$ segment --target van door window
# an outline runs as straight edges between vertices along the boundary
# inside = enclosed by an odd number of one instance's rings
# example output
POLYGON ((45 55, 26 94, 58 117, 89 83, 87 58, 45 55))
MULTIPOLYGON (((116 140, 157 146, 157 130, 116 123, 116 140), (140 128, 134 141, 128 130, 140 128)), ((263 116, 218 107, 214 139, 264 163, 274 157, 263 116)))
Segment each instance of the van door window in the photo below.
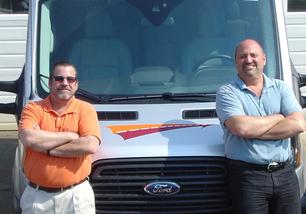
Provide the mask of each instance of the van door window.
POLYGON ((288 6, 287 4, 288 12, 306 12, 306 0, 288 0, 288 6))
POLYGON ((27 13, 28 11, 28 6, 29 4, 28 0, 0 0, 0 14, 3 13, 27 13))

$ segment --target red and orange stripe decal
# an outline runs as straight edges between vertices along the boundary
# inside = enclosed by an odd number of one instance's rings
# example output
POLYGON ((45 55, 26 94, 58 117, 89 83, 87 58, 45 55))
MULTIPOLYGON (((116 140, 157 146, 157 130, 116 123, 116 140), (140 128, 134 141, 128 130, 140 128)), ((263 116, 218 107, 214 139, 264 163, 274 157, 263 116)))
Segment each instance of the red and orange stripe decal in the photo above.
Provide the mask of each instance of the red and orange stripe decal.
POLYGON ((120 135, 124 140, 136 137, 154 133, 170 130, 182 128, 199 127, 203 127, 210 126, 207 124, 145 124, 141 125, 125 125, 115 126, 117 125, 111 126, 106 126, 111 129, 114 134, 120 135))

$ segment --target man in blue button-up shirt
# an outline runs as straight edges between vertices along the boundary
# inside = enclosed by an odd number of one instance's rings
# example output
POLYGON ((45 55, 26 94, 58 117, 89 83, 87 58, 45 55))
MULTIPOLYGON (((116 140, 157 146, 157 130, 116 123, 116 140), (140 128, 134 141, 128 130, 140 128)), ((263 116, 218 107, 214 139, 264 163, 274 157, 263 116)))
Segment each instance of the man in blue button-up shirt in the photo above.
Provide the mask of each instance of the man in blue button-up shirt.
POLYGON ((266 60, 266 56, 262 48, 257 41, 246 39, 237 46, 235 56, 236 66, 238 73, 237 77, 233 83, 222 86, 217 93, 216 106, 219 119, 224 132, 224 136, 226 155, 228 159, 228 164, 230 183, 230 187, 232 194, 233 205, 235 213, 247 214, 286 213, 301 213, 298 181, 292 163, 291 165, 292 153, 289 138, 304 131, 304 119, 302 109, 295 97, 293 92, 283 81, 269 78, 263 73, 266 60))

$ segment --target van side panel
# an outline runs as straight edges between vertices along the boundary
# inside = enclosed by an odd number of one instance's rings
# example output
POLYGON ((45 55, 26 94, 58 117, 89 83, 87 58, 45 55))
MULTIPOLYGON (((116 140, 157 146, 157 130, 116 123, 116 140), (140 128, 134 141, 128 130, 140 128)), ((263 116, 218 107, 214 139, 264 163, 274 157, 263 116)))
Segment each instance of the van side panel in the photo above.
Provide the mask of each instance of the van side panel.
POLYGON ((298 72, 302 73, 306 73, 306 60, 305 62, 306 54, 306 11, 304 12, 287 12, 285 13, 286 17, 286 23, 288 42, 290 55, 293 63, 298 72))
MULTIPOLYGON (((1 81, 5 81, 16 80, 19 76, 22 70, 22 68, 25 62, 26 34, 27 36, 27 26, 28 14, 0 14, 0 71, 1 81)), ((11 115, 4 114, 0 114, 0 130, 16 130, 16 121, 15 116, 11 115)), ((14 102, 15 96, 14 94, 6 92, 0 92, 0 102, 5 103, 14 102)))

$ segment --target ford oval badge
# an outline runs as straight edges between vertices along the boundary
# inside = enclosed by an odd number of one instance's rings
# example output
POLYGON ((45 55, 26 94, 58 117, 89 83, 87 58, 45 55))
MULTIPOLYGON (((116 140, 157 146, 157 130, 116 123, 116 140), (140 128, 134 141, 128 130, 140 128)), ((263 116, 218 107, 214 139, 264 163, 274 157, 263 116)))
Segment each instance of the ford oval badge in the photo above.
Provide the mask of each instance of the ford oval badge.
POLYGON ((176 194, 180 191, 180 187, 177 183, 173 182, 162 181, 158 181, 156 182, 152 182, 148 184, 144 187, 144 191, 149 194, 155 196, 167 196, 176 194))

